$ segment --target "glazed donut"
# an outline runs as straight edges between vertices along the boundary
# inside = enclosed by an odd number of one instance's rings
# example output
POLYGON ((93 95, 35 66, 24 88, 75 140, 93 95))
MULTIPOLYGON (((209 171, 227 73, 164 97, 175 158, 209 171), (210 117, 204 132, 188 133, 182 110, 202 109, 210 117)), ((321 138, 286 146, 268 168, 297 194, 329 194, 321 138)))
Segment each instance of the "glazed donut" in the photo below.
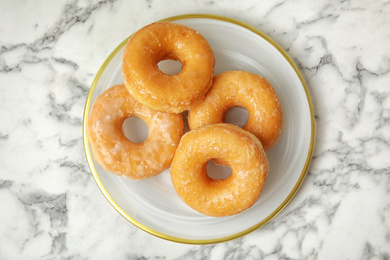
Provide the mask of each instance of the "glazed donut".
POLYGON ((166 112, 179 113, 189 109, 194 103, 201 100, 211 85, 215 62, 213 51, 207 41, 196 31, 183 25, 170 22, 157 22, 144 27, 136 32, 129 40, 124 49, 122 57, 123 61, 122 68, 122 73, 125 84, 129 91, 138 101, 151 108, 160 111, 166 112), (172 75, 165 74, 158 67, 158 63, 163 60, 177 60, 181 62, 182 68, 178 74, 172 75))
POLYGON ((103 168, 112 173, 123 176, 130 179, 136 180, 145 179, 156 175, 169 167, 178 144, 183 133, 183 120, 180 114, 165 113, 155 111, 143 105, 134 99, 129 93, 124 85, 120 84, 112 87, 103 92, 96 100, 93 105, 88 121, 87 131, 93 154, 95 159, 103 168), (125 119, 132 116, 136 116, 142 119, 148 125, 148 137, 143 143, 134 143, 127 139, 123 131, 122 126, 125 119))
POLYGON ((249 118, 242 128, 254 134, 261 142, 265 151, 271 149, 278 141, 282 133, 284 124, 283 117, 283 112, 278 98, 272 86, 266 79, 258 75, 244 71, 228 71, 215 76, 213 82, 212 86, 202 102, 192 107, 189 112, 188 123, 191 130, 203 125, 214 124, 224 122, 224 118, 227 111, 231 108, 237 106, 247 109, 249 118))
POLYGON ((187 205, 199 212, 205 215, 216 217, 229 216, 239 213, 249 208, 258 200, 269 170, 269 164, 264 150, 260 142, 254 135, 239 127, 230 124, 222 123, 223 124, 207 125, 190 131, 183 135, 176 152, 170 169, 171 179, 175 189, 178 194, 187 205), (219 158, 226 162, 230 167, 232 171, 231 175, 225 179, 212 179, 207 175, 206 166, 207 162, 214 158, 219 158))

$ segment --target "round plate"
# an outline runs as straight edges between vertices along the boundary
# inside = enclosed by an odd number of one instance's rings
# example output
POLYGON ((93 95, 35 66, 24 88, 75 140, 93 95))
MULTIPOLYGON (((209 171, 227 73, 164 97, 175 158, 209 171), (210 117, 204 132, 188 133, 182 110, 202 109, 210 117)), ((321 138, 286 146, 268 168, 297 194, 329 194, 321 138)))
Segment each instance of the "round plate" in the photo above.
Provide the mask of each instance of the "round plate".
POLYGON ((207 244, 227 241, 244 235, 261 227, 278 214, 289 202, 297 191, 305 176, 312 156, 315 128, 313 111, 309 92, 301 74, 291 59, 273 40, 255 28, 236 20, 220 16, 200 14, 191 14, 167 18, 163 21, 173 21, 195 29, 201 33, 209 42, 214 52, 216 61, 215 74, 229 70, 246 70, 263 76, 268 79, 273 86, 280 100, 284 113, 285 124, 283 134, 278 144, 267 153, 270 165, 270 171, 260 198, 251 208, 237 215, 219 218, 205 216, 189 208, 177 195, 170 180, 169 169, 157 176, 143 181, 133 181, 109 173, 96 163, 91 152, 86 131, 87 122, 91 106, 98 95, 108 88, 123 81, 121 74, 121 55, 128 38, 123 41, 108 57, 98 72, 90 89, 85 106, 83 126, 84 144, 87 159, 94 178, 106 198, 120 214, 137 227, 160 238, 182 243, 197 244, 207 244))

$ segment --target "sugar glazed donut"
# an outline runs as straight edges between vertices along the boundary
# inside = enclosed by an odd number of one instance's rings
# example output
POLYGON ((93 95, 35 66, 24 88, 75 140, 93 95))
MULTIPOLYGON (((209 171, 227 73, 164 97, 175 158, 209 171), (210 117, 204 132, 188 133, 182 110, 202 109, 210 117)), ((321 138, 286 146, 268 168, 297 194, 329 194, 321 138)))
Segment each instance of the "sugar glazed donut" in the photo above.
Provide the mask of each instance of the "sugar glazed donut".
POLYGON ((244 71, 227 71, 214 77, 212 86, 202 102, 192 107, 189 112, 188 121, 190 129, 194 129, 202 125, 213 124, 224 122, 224 118, 227 111, 231 108, 237 106, 247 109, 248 113, 248 120, 242 128, 254 134, 261 142, 265 151, 271 149, 278 141, 282 133, 284 123, 283 118, 283 111, 277 96, 271 84, 264 78, 258 75, 244 71))
POLYGON ((88 134, 93 154, 95 159, 103 168, 112 173, 136 180, 145 179, 156 175, 169 167, 178 144, 183 133, 183 121, 181 115, 154 111, 138 102, 130 95, 125 86, 122 84, 111 87, 100 95, 94 103, 88 121, 88 134), (125 119, 132 116, 136 116, 142 119, 147 125, 149 129, 147 139, 141 143, 134 143, 127 139, 123 131, 122 126, 125 119))
POLYGON ((196 31, 183 25, 170 22, 158 22, 146 26, 135 33, 129 40, 124 49, 122 56, 123 60, 122 73, 125 84, 131 94, 140 102, 149 107, 159 111, 178 113, 182 112, 188 109, 196 102, 201 100, 211 85, 215 62, 213 51, 207 41, 196 31), (178 74, 172 75, 165 74, 158 67, 158 63, 163 60, 177 60, 181 62, 182 68, 178 74))
POLYGON ((269 170, 268 160, 260 142, 255 136, 239 127, 232 125, 223 123, 212 125, 202 126, 183 135, 173 160, 170 171, 173 184, 175 189, 184 202, 197 211, 207 216, 219 217, 233 215, 241 212, 249 208, 258 200, 269 170), (225 179, 212 179, 207 175, 206 166, 207 162, 214 158, 219 158, 226 162, 232 170, 231 175, 225 179))

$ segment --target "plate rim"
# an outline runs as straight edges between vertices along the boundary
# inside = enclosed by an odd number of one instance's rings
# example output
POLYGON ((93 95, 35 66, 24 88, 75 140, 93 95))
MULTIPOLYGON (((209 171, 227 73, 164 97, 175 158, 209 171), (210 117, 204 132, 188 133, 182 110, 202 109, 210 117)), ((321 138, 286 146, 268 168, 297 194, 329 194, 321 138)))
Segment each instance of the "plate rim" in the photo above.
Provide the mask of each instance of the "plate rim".
POLYGON ((130 35, 121 42, 109 55, 105 60, 99 69, 94 78, 87 96, 83 114, 83 122, 82 129, 84 150, 89 167, 96 183, 104 196, 115 210, 127 220, 138 228, 152 235, 169 241, 186 244, 200 245, 220 243, 232 240, 248 234, 262 227, 278 215, 289 203, 295 195, 301 186, 306 175, 313 155, 315 135, 315 121, 313 105, 310 93, 305 81, 298 67, 284 49, 279 46, 273 39, 258 29, 246 23, 236 19, 220 15, 200 13, 192 13, 188 14, 176 15, 161 19, 155 22, 169 21, 173 21, 189 19, 195 19, 199 18, 217 20, 238 25, 249 30, 264 39, 274 47, 288 62, 292 67, 299 78, 304 89, 310 110, 311 132, 310 144, 304 165, 300 175, 292 190, 279 206, 267 217, 255 225, 235 234, 223 237, 211 239, 189 239, 172 236, 155 230, 143 224, 135 219, 122 209, 111 196, 105 188, 99 177, 94 165, 87 135, 87 124, 91 102, 94 91, 101 76, 108 64, 113 58, 125 45, 132 35, 130 35))

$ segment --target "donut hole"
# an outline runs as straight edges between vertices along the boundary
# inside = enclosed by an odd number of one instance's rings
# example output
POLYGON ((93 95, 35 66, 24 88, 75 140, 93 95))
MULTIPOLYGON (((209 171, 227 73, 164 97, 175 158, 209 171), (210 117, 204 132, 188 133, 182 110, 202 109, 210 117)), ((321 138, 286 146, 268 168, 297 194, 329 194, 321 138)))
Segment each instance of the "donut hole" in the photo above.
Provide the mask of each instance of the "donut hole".
POLYGON ((180 73, 182 69, 182 63, 179 61, 177 60, 167 59, 161 61, 157 64, 159 69, 164 73, 168 75, 175 75, 180 73))
POLYGON ((136 116, 132 116, 125 119, 122 125, 122 127, 125 137, 134 143, 141 143, 145 141, 147 139, 148 135, 148 127, 146 123, 140 118, 136 116))
POLYGON ((215 161, 213 160, 209 160, 207 163, 206 167, 207 175, 212 179, 220 180, 221 179, 226 179, 231 175, 232 171, 232 169, 228 166, 223 165, 215 163, 215 161))
POLYGON ((247 122, 249 117, 247 109, 237 106, 231 108, 225 113, 225 117, 224 122, 227 123, 235 125, 239 127, 243 127, 247 122))
POLYGON ((186 132, 190 131, 190 129, 188 123, 188 110, 187 110, 185 111, 184 111, 181 113, 183 121, 183 133, 187 133, 186 132))

